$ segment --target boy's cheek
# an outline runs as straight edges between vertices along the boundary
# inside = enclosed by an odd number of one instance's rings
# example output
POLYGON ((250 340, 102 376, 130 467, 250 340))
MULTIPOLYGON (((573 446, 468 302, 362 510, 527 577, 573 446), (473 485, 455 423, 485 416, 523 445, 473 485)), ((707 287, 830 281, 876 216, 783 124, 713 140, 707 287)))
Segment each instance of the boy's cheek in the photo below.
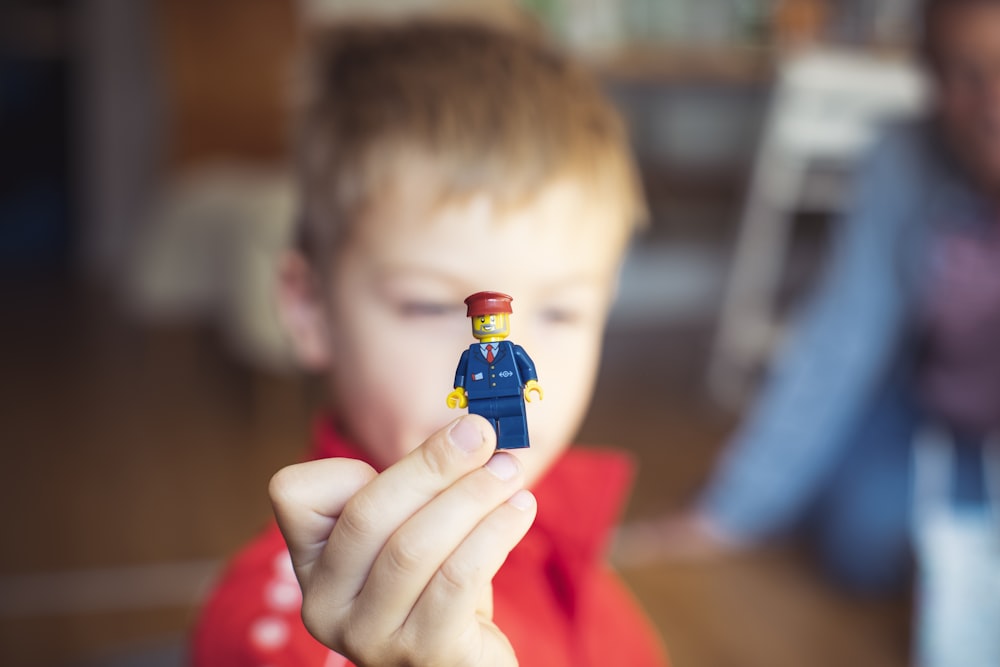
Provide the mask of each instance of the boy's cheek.
POLYGON ((451 388, 459 352, 445 360, 443 354, 429 353, 412 341, 386 341, 383 345, 339 357, 331 376, 335 412, 361 446, 377 457, 380 463, 392 463, 456 415, 446 407, 445 398, 451 388))
POLYGON ((536 363, 540 383, 545 387, 546 379, 565 378, 570 384, 575 384, 593 373, 599 361, 600 349, 600 338, 599 334, 587 331, 545 337, 536 352, 531 349, 527 349, 528 354, 532 356, 536 363))
POLYGON ((576 424, 572 423, 576 416, 582 414, 589 402, 597 369, 598 353, 593 344, 572 344, 571 340, 566 347, 546 348, 535 358, 539 382, 545 393, 543 401, 532 400, 528 407, 529 419, 534 416, 537 420, 554 421, 553 426, 569 432, 565 437, 572 437, 576 424))

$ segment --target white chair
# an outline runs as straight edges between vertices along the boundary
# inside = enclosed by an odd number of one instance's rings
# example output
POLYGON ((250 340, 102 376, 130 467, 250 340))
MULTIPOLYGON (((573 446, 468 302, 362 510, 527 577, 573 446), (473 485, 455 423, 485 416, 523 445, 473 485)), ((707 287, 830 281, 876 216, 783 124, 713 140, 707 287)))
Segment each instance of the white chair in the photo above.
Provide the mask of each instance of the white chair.
POLYGON ((296 211, 296 192, 291 174, 283 167, 264 167, 241 163, 220 163, 192 168, 167 184, 161 192, 147 224, 135 238, 124 292, 132 312, 145 322, 202 321, 216 325, 235 353, 254 367, 272 371, 285 371, 294 367, 293 355, 276 313, 274 292, 279 258, 290 243, 296 211))
POLYGON ((829 178, 831 171, 817 171, 814 167, 836 165, 847 170, 874 139, 877 126, 888 118, 916 114, 925 107, 928 87, 919 69, 912 62, 821 48, 793 55, 779 67, 775 91, 752 173, 751 182, 737 238, 708 369, 709 390, 715 399, 731 407, 741 406, 754 387, 758 371, 766 365, 780 340, 782 329, 776 301, 783 276, 795 213, 804 209, 837 212, 846 192, 844 179, 829 178))

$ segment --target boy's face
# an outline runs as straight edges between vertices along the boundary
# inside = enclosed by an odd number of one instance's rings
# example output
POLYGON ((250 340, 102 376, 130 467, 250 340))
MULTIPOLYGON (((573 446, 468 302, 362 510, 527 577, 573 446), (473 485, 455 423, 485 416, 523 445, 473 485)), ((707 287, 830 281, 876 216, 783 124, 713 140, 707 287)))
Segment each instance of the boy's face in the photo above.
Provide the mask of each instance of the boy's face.
POLYGON ((571 181, 550 185, 529 203, 513 210, 496 210, 485 197, 435 208, 419 179, 409 179, 401 190, 394 190, 357 229, 335 263, 323 298, 331 383, 338 417, 350 436, 382 467, 394 463, 434 432, 464 412, 446 408, 460 354, 473 342, 463 300, 470 294, 488 289, 513 295, 509 340, 523 346, 536 365, 546 400, 527 403, 531 449, 517 451, 531 482, 538 478, 574 436, 588 405, 598 365, 603 328, 616 285, 617 274, 627 235, 619 218, 622 209, 571 181))

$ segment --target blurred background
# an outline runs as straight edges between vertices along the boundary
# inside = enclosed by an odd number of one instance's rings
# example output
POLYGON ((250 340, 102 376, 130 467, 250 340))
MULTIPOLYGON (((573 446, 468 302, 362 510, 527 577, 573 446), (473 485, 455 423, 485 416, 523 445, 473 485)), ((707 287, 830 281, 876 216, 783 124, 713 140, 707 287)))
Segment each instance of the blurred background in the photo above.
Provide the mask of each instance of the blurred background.
MULTIPOLYGON (((5 525, 0 548, 0 665, 178 665, 198 600, 224 560, 270 518, 265 482, 273 471, 303 454, 319 392, 313 382, 294 373, 268 305, 271 271, 294 211, 287 152, 289 67, 303 25, 358 11, 390 12, 437 3, 315 0, 4 0, 0 12, 0 384, 0 475, 5 525)), ((653 213, 653 224, 632 249, 610 326, 597 394, 579 441, 627 447, 642 464, 626 522, 681 507, 703 483, 724 440, 739 419, 789 310, 806 291, 823 260, 829 220, 843 202, 855 159, 883 117, 921 111, 923 80, 910 59, 917 2, 904 0, 526 0, 522 4, 597 72, 629 121, 653 213)), ((678 666, 899 666, 909 661, 910 604, 907 599, 859 599, 831 586, 794 544, 709 562, 647 563, 626 567, 623 573, 655 620, 678 666)))

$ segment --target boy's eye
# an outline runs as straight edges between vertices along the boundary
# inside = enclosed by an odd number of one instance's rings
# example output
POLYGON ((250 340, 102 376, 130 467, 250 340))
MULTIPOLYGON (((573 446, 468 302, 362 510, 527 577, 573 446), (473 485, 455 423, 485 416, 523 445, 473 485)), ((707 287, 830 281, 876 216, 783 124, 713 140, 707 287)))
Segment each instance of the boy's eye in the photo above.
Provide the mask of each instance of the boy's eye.
POLYGON ((578 322, 581 316, 579 312, 570 309, 550 308, 542 311, 542 317, 546 322, 558 324, 572 324, 578 322))
POLYGON ((453 315, 460 310, 460 307, 452 304, 431 302, 403 302, 398 307, 399 313, 404 317, 440 317, 453 315))

